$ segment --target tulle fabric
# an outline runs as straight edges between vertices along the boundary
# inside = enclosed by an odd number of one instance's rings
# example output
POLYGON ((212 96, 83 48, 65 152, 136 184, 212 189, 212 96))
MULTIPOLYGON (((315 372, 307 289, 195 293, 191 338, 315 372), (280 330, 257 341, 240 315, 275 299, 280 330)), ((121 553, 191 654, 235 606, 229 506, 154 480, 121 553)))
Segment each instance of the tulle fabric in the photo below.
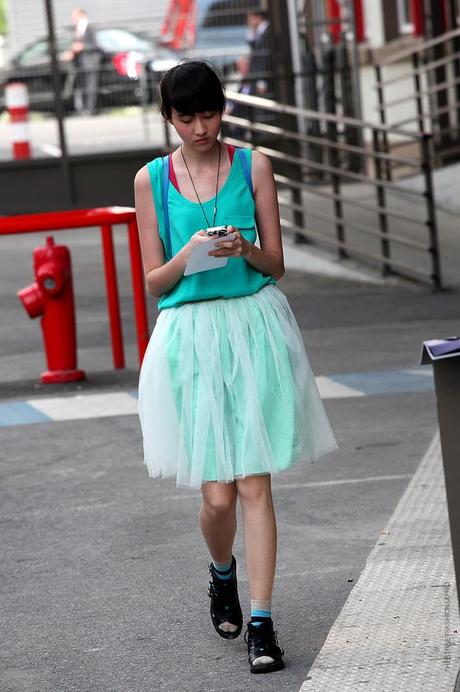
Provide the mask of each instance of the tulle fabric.
POLYGON ((225 482, 249 475, 280 472, 299 460, 310 461, 335 449, 337 445, 314 380, 298 327, 285 295, 275 286, 269 285, 252 295, 227 299, 200 301, 162 310, 159 315, 144 358, 140 374, 138 408, 143 437, 144 461, 151 477, 175 477, 178 486, 200 487, 204 482, 215 480, 225 482))

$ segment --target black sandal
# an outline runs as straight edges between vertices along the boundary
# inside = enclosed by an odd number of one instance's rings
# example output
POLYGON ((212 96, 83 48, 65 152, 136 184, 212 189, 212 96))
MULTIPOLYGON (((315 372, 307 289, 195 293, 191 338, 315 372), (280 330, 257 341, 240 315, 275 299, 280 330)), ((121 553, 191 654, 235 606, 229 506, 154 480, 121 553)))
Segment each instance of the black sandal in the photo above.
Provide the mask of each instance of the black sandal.
POLYGON ((277 634, 273 629, 273 623, 271 619, 267 619, 260 624, 248 623, 245 635, 245 641, 248 646, 248 657, 251 674, 267 673, 283 669, 285 665, 283 660, 284 650, 279 647, 277 639, 277 634))
POLYGON ((226 639, 235 639, 240 635, 243 624, 243 617, 238 595, 236 571, 236 559, 232 557, 233 576, 229 579, 225 580, 219 579, 213 564, 210 564, 209 569, 212 579, 209 583, 208 595, 211 599, 210 608, 210 612, 213 625, 217 633, 222 637, 226 639), (218 626, 225 622, 233 625, 238 628, 233 632, 224 631, 218 626))

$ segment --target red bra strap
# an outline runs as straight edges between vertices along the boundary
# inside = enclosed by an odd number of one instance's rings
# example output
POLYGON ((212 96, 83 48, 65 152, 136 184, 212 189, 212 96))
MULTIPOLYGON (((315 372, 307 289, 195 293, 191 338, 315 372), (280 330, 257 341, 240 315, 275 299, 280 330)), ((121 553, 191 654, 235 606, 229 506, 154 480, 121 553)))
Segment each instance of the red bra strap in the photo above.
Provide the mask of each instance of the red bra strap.
MULTIPOLYGON (((179 192, 180 191, 172 159, 172 154, 169 154, 169 177, 170 181, 179 192)), ((235 152, 235 146, 228 144, 226 144, 230 162, 230 165, 232 165, 235 152)))

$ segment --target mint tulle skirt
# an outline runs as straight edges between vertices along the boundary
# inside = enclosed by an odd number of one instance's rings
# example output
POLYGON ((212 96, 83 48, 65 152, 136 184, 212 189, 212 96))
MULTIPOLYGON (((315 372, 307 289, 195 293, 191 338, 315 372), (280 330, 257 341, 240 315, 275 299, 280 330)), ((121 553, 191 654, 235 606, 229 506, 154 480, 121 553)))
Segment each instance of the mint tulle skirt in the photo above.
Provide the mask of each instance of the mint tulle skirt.
POLYGON ((267 285, 255 294, 241 297, 201 301, 162 310, 159 315, 144 358, 140 374, 138 408, 143 437, 144 461, 151 477, 175 478, 178 486, 199 487, 207 481, 231 482, 235 479, 257 474, 273 474, 288 468, 298 461, 311 461, 335 449, 337 445, 311 370, 297 323, 284 294, 275 285, 267 285))

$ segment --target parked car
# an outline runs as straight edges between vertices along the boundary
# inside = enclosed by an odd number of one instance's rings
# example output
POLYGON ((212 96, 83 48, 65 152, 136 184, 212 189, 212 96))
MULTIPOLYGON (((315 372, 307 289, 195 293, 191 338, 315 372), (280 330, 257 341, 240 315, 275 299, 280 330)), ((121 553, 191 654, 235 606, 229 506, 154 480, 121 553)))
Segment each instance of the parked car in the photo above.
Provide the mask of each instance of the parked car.
POLYGON ((233 71, 236 60, 240 57, 249 53, 247 18, 247 13, 254 5, 254 0, 197 0, 197 20, 196 39, 193 53, 198 53, 212 62, 225 78, 228 73, 233 71))
MULTIPOLYGON (((144 68, 156 55, 157 50, 153 40, 137 33, 116 27, 95 27, 96 39, 101 55, 98 84, 98 107, 103 108, 117 105, 138 104, 149 98, 148 85, 143 82, 144 68)), ((0 75, 2 88, 9 82, 20 81, 27 84, 29 90, 30 108, 36 110, 49 111, 54 109, 53 79, 47 37, 41 37, 21 50, 11 61, 11 66, 0 75)), ((61 79, 62 97, 68 110, 76 109, 76 88, 77 72, 74 62, 65 59, 66 51, 70 49, 74 40, 74 33, 70 26, 60 31, 57 36, 58 59, 61 79)))

